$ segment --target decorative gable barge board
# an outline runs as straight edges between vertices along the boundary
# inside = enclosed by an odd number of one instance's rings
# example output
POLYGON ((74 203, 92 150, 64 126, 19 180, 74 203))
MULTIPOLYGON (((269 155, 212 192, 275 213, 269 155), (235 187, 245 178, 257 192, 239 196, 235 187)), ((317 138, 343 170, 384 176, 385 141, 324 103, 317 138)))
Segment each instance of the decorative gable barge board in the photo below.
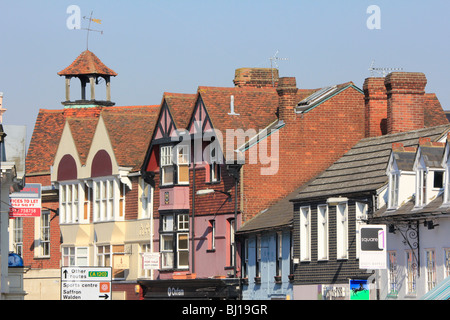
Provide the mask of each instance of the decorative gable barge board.
MULTIPOLYGON (((329 253, 329 260, 322 261, 318 261, 317 256, 318 243, 317 240, 317 206, 326 204, 326 198, 299 202, 294 202, 294 225, 293 238, 294 258, 300 257, 300 222, 299 215, 300 207, 306 206, 310 206, 311 210, 311 261, 305 262, 300 261, 298 265, 294 265, 294 285, 323 284, 348 284, 349 279, 367 279, 371 274, 359 268, 359 261, 356 257, 356 217, 355 200, 365 200, 372 199, 367 195, 355 195, 352 199, 348 201, 348 259, 337 260, 336 233, 336 206, 328 206, 329 239, 328 243, 329 253)), ((372 204, 369 203, 369 209, 372 204)))

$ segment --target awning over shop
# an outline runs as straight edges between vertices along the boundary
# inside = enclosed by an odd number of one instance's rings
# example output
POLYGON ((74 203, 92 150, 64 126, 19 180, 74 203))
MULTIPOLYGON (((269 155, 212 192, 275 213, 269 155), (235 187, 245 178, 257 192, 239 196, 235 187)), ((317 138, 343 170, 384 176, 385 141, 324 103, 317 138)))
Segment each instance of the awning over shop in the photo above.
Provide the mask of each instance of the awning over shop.
POLYGON ((421 300, 449 300, 450 298, 450 277, 448 277, 445 279, 437 285, 431 290, 422 297, 421 300))

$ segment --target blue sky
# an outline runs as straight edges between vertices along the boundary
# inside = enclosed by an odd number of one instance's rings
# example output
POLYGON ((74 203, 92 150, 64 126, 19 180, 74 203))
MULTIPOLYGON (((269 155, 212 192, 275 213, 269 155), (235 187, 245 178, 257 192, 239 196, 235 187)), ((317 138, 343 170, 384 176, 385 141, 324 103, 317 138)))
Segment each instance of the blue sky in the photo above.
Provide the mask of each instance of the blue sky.
MULTIPOLYGON (((189 1, 167 0, 96 1, 70 0, 9 1, 0 0, 0 92, 4 92, 4 107, 8 109, 4 117, 4 124, 26 125, 30 139, 39 108, 61 109, 65 97, 64 80, 56 74, 66 67, 86 48, 86 30, 68 30, 66 25, 68 5, 78 5, 82 16, 88 16, 93 10, 93 17, 103 20, 100 25, 94 23, 90 26, 103 31, 103 35, 92 31, 88 48, 119 75, 112 79, 112 99, 118 105, 135 105, 160 104, 163 92, 195 93, 199 85, 233 86, 234 69, 245 67, 270 67, 270 58, 277 50, 279 57, 289 59, 278 62, 280 76, 295 76, 299 88, 315 88, 351 81, 361 88, 366 77, 370 76, 368 69, 373 59, 376 67, 401 68, 405 71, 424 72, 428 80, 427 91, 436 93, 445 110, 450 110, 450 18, 450 0, 415 1, 349 0, 335 1, 265 0, 189 1), (371 15, 366 12, 370 4, 380 7, 381 29, 370 30, 365 22, 371 15)), ((79 90, 73 89, 71 93, 72 100, 79 98, 79 90)), ((81 27, 87 27, 87 21, 81 20, 81 27)))

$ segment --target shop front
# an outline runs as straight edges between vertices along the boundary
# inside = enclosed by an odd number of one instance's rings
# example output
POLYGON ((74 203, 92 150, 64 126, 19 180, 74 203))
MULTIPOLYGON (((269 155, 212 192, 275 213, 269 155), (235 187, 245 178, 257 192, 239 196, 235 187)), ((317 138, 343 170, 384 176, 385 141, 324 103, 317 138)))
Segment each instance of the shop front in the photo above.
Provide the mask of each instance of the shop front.
POLYGON ((180 280, 176 279, 160 280, 140 280, 138 282, 141 287, 143 300, 193 300, 197 299, 204 300, 237 300, 241 298, 241 292, 240 279, 236 278, 206 278, 204 279, 186 279, 180 280))

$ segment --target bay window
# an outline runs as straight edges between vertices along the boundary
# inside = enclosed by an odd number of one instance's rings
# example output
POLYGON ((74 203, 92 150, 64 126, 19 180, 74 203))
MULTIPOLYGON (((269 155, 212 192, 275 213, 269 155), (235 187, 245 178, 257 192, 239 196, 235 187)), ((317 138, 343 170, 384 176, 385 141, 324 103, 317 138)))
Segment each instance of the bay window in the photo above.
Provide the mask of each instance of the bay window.
POLYGON ((60 223, 87 223, 89 220, 89 194, 88 187, 85 183, 81 182, 73 182, 71 183, 61 183, 59 188, 60 200, 59 212, 60 216, 60 223))
POLYGON ((177 175, 178 183, 181 184, 188 184, 189 182, 189 146, 185 145, 178 145, 177 148, 177 175))
POLYGON ((94 222, 107 221, 120 220, 124 220, 125 204, 125 185, 116 178, 112 177, 93 181, 93 191, 94 213, 94 222))
POLYGON ((172 161, 172 146, 163 146, 165 147, 161 147, 160 157, 161 157, 160 161, 161 165, 161 184, 164 185, 169 185, 174 183, 174 169, 172 161))
POLYGON ((161 269, 185 269, 189 268, 189 215, 185 212, 180 214, 163 214, 160 218, 160 242, 161 264, 161 269), (173 222, 175 218, 176 223, 173 222))

